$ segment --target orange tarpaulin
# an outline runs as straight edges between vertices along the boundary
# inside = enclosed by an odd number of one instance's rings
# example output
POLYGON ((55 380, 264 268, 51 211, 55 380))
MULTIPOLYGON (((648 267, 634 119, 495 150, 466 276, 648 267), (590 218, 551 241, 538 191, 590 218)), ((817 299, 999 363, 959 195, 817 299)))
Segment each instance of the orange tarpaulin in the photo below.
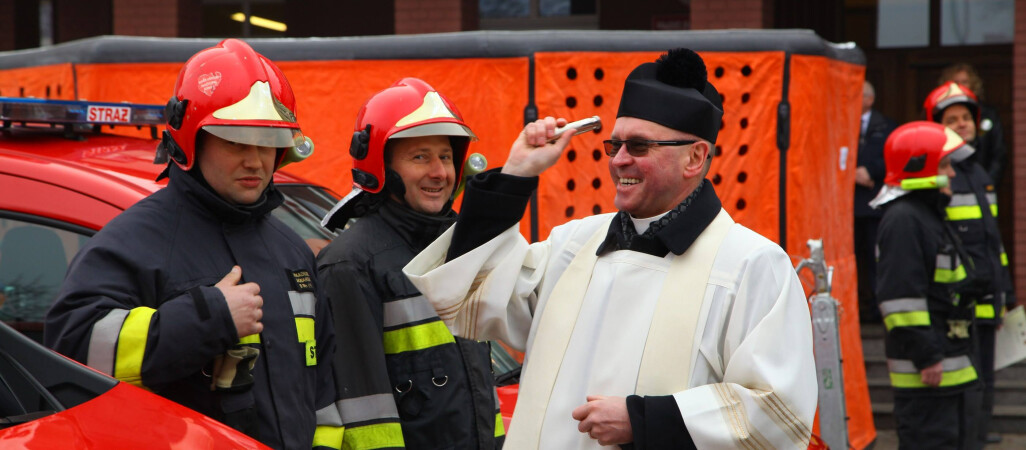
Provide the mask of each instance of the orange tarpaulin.
POLYGON ((840 301, 838 322, 841 344, 850 441, 855 448, 863 448, 876 438, 868 393, 859 322, 856 273, 852 230, 853 218, 854 176, 861 110, 862 85, 864 67, 818 56, 792 55, 790 72, 791 137, 787 160, 787 252, 792 255, 807 255, 805 240, 823 238, 827 264, 834 267, 832 295, 840 301))
POLYGON ((45 99, 75 100, 74 64, 68 63, 51 65, 9 69, 0 71, 0 96, 13 97, 31 97, 45 99))

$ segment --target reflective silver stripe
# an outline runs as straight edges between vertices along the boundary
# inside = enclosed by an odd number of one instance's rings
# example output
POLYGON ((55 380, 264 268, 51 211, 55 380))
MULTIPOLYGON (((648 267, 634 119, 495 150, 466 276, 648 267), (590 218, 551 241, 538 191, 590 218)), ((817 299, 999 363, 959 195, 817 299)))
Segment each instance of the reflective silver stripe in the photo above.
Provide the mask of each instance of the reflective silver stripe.
MULTIPOLYGON (((970 367, 972 364, 968 356, 964 355, 942 359, 942 372, 949 372, 970 367)), ((893 359, 888 359, 887 361, 890 372, 899 373, 920 373, 920 370, 916 368, 914 364, 911 360, 893 359)))
POLYGON ((498 408, 500 404, 500 401, 497 393, 497 389, 493 387, 493 399, 495 407, 498 408))
POLYGON ((951 200, 948 205, 949 207, 968 206, 972 206, 979 205, 975 194, 970 193, 968 194, 955 194, 951 196, 951 200))
POLYGON ((985 194, 986 200, 988 201, 989 205, 997 205, 997 194, 993 192, 989 192, 985 194))
POLYGON ((115 364, 117 344, 122 326, 130 311, 125 309, 113 309, 105 316, 99 320, 93 325, 89 344, 86 365, 113 377, 115 364))
POLYGON ((928 311, 928 304, 926 298, 897 298, 899 299, 888 300, 880 302, 879 307, 882 315, 886 316, 894 313, 916 311, 928 311))
POLYGON ((332 404, 320 409, 316 413, 316 424, 320 426, 329 426, 342 427, 343 423, 338 408, 335 404, 332 404))
POLYGON ((393 395, 390 393, 386 394, 377 394, 349 399, 340 400, 334 403, 336 404, 343 423, 349 424, 372 420, 389 418, 390 419, 397 419, 399 418, 393 395))
POLYGON ((384 303, 384 316, 383 321, 386 328, 438 317, 437 313, 432 305, 423 295, 400 300, 384 303))
POLYGON ((315 317, 315 310, 316 298, 312 292, 303 292, 289 291, 288 293, 294 315, 299 316, 304 316, 315 317))
POLYGON ((951 255, 943 254, 938 254, 936 258, 936 268, 940 269, 944 269, 953 270, 958 268, 961 264, 960 257, 955 254, 954 261, 953 265, 951 255))

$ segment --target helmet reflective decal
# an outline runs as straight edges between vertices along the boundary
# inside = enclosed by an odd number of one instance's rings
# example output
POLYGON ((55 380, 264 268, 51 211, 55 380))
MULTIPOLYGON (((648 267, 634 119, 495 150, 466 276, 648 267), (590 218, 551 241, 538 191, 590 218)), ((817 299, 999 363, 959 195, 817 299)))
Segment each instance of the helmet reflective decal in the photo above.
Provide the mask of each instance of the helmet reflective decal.
POLYGON ((249 94, 245 98, 234 104, 216 110, 212 116, 218 119, 229 120, 265 120, 289 122, 296 122, 293 114, 288 115, 292 117, 284 117, 279 113, 278 102, 272 96, 269 83, 262 81, 257 81, 251 86, 249 94))
POLYGON ((434 91, 430 91, 425 94, 422 105, 412 112, 398 121, 395 126, 400 127, 410 124, 430 119, 439 118, 451 118, 461 120, 446 105, 438 93, 434 91))
POLYGON ((963 139, 954 131, 950 128, 945 127, 944 129, 947 140, 944 144, 942 152, 946 153, 955 149, 960 146, 965 145, 963 139))
POLYGON ((197 83, 201 91, 208 96, 211 96, 220 83, 222 76, 220 72, 216 72, 200 75, 198 78, 197 83))

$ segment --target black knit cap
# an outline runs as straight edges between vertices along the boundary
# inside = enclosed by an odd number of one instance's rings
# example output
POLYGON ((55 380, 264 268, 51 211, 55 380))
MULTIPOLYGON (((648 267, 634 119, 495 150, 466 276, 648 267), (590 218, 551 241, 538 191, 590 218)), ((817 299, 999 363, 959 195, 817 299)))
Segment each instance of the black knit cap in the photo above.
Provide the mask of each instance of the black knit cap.
POLYGON ((632 117, 650 121, 680 131, 691 134, 715 144, 721 124, 723 112, 721 97, 715 87, 707 81, 707 72, 703 59, 690 49, 679 48, 670 50, 653 63, 643 63, 630 73, 625 82, 617 117, 632 117))

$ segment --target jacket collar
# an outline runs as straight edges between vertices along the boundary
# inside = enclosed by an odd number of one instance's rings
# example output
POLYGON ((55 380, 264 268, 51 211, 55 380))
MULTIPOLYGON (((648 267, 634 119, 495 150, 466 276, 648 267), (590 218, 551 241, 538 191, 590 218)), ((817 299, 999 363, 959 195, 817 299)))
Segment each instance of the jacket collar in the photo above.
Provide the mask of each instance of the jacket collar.
POLYGON ((171 168, 168 189, 172 189, 183 197, 223 222, 235 225, 262 218, 284 202, 284 197, 271 182, 257 201, 249 205, 237 205, 230 203, 217 194, 202 177, 198 169, 188 172, 184 171, 174 164, 170 164, 171 168))
POLYGON ((443 213, 436 215, 423 214, 393 200, 389 199, 384 201, 378 211, 384 221, 413 249, 418 252, 424 249, 455 222, 457 215, 452 209, 448 209, 443 213))
POLYGON ((638 235, 629 216, 624 211, 618 212, 611 222, 605 239, 596 252, 599 256, 615 250, 631 250, 662 257, 671 251, 676 255, 683 254, 720 212, 722 205, 709 180, 703 180, 702 184, 687 198, 662 218, 652 224, 644 234, 638 235))

